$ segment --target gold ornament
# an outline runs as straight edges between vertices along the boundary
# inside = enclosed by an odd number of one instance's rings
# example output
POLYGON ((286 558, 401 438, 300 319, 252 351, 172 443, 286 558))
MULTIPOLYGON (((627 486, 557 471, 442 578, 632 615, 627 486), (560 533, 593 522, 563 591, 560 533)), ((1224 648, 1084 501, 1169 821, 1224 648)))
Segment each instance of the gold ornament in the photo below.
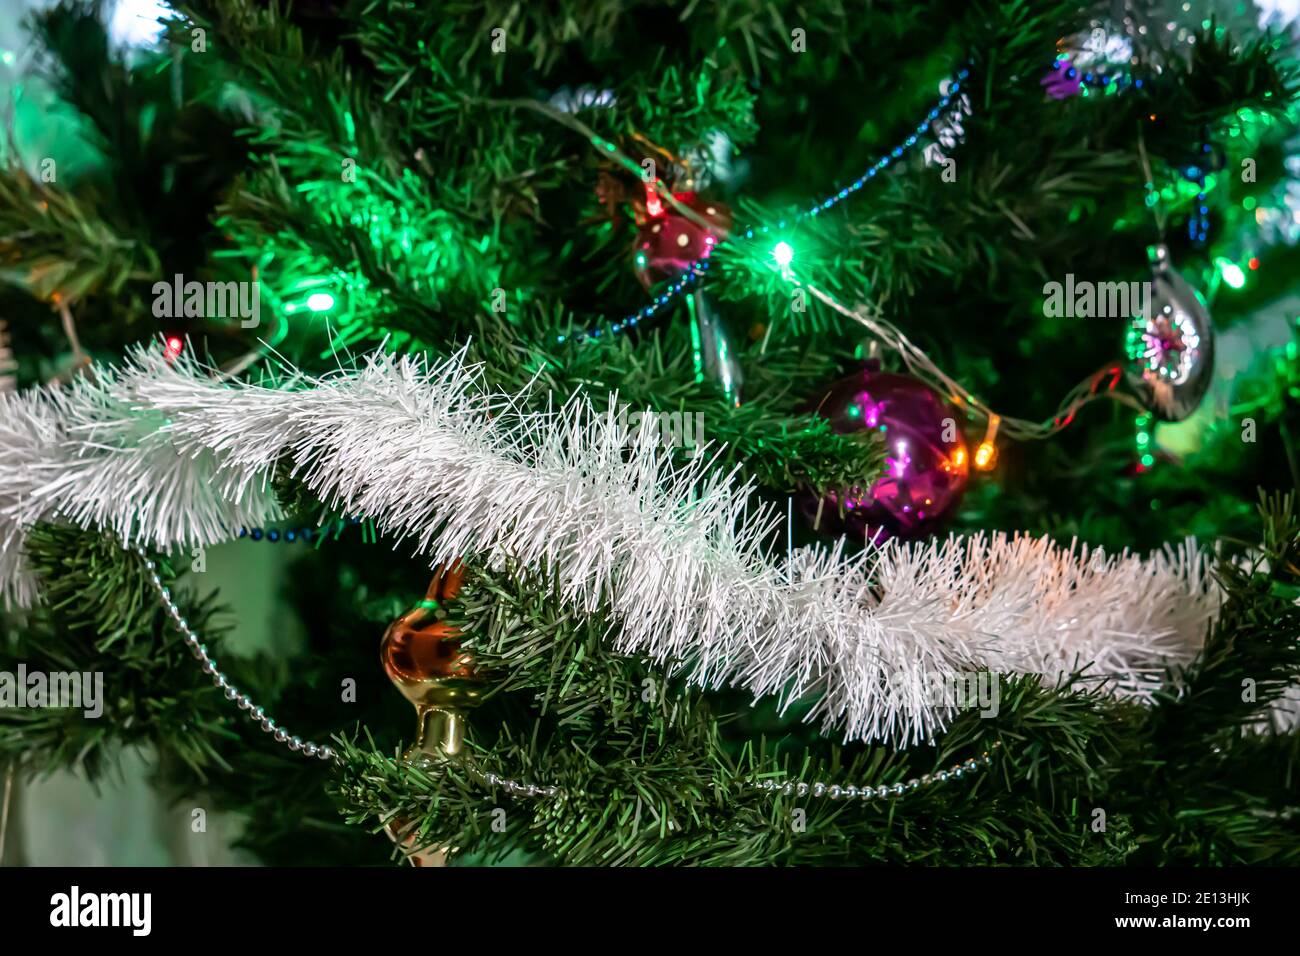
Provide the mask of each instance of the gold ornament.
MULTIPOLYGON (((463 753, 468 711, 479 704, 484 688, 473 653, 463 648, 460 631, 437 613, 459 593, 465 566, 457 560, 449 567, 437 566, 425 598, 389 625, 381 641, 381 662, 392 683, 416 707, 418 722, 416 739, 403 758, 422 767, 460 757, 463 753)), ((431 847, 415 851, 415 837, 406 821, 394 818, 386 828, 389 837, 402 848, 407 859, 414 867, 445 866, 450 847, 431 847)))
POLYGON ((390 624, 381 642, 381 661, 390 680, 416 708, 418 719, 417 739, 405 756, 410 761, 442 761, 463 754, 468 711, 480 703, 484 688, 473 653, 464 649, 460 630, 437 614, 446 602, 455 598, 461 588, 464 566, 458 560, 449 567, 438 566, 424 599, 390 624))

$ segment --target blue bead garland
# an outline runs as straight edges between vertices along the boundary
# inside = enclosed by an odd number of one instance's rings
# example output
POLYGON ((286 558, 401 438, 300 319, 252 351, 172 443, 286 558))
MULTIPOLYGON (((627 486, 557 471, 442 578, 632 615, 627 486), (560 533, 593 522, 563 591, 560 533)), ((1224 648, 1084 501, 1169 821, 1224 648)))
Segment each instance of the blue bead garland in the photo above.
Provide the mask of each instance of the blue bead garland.
POLYGON ((350 525, 360 524, 361 519, 353 517, 336 521, 324 526, 304 526, 286 529, 240 528, 237 538, 259 541, 292 543, 296 541, 311 542, 314 537, 337 532, 350 525))
POLYGON ((860 189, 868 182, 894 162, 902 158, 906 151, 915 146, 921 137, 930 127, 950 106, 960 91, 962 84, 969 75, 969 68, 963 68, 957 73, 949 90, 930 111, 925 118, 905 140, 871 166, 854 182, 820 203, 816 203, 797 217, 815 216, 829 209, 860 189))
POLYGON ((635 326, 641 321, 655 315, 708 271, 709 259, 701 259, 691 264, 687 272, 664 292, 655 297, 652 303, 614 323, 608 326, 599 326, 582 333, 571 336, 559 334, 556 341, 561 344, 571 338, 577 341, 599 337, 606 331, 613 335, 635 326))
POLYGON ((1106 93, 1113 89, 1118 93, 1130 87, 1137 89, 1143 88, 1143 79, 1135 78, 1126 73, 1112 74, 1103 74, 1086 71, 1080 76, 1078 69, 1072 66, 1067 66, 1068 60, 1054 60, 1051 65, 1050 69, 1055 72, 1061 72, 1064 66, 1064 78, 1071 80, 1078 79, 1081 85, 1094 89, 1099 89, 1106 93))
MULTIPOLYGON (((1195 208, 1188 222, 1189 239, 1196 245, 1202 245, 1207 239, 1209 224, 1209 209, 1207 204, 1206 169, 1203 165, 1193 165, 1186 170, 1186 177, 1198 186, 1195 208)), ((1211 155, 1213 151, 1212 145, 1207 141, 1201 144, 1201 154, 1211 155)))
MULTIPOLYGON (((819 215, 850 196, 913 148, 928 129, 952 104, 969 74, 969 68, 963 68, 956 75, 948 91, 928 113, 926 117, 904 141, 875 162, 856 180, 827 199, 815 204, 799 214, 796 219, 819 215)), ((650 304, 609 325, 599 326, 571 335, 559 334, 556 338, 557 345, 568 341, 582 341, 608 334, 613 335, 634 327, 662 311, 702 277, 708 268, 710 259, 702 258, 691 264, 683 276, 654 298, 650 304)), ((753 228, 745 230, 745 239, 751 239, 756 235, 753 228)), ((762 226, 757 234, 768 234, 770 227, 762 226)), ((783 220, 775 228, 784 229, 786 224, 783 220)))

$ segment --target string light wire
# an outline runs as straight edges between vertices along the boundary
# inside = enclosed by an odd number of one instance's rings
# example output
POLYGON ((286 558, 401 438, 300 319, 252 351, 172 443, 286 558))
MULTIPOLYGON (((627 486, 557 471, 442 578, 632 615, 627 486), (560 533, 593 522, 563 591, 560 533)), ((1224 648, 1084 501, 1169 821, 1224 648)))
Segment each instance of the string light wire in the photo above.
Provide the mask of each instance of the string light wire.
POLYGON ((884 346, 897 352, 910 373, 948 395, 955 403, 982 421, 1000 420, 998 433, 1016 440, 1040 440, 1050 437, 1068 426, 1082 407, 1100 398, 1109 398, 1141 411, 1144 407, 1135 396, 1115 390, 1122 377, 1120 367, 1109 365, 1090 376, 1069 392, 1051 419, 1039 422, 1004 415, 993 410, 941 369, 928 355, 893 324, 863 307, 851 309, 817 286, 799 280, 787 269, 775 270, 836 312, 866 328, 884 346))

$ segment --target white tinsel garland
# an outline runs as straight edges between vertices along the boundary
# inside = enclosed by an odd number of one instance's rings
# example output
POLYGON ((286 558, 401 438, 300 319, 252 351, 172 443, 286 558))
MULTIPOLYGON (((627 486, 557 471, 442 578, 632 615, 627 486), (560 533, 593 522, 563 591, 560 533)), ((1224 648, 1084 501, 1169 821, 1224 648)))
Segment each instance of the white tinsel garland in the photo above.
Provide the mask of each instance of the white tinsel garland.
POLYGON ((431 367, 418 358, 373 355, 360 369, 317 380, 298 376, 266 386, 217 381, 194 365, 142 351, 120 369, 99 367, 73 385, 0 398, 0 587, 7 603, 25 605, 38 597, 21 555, 25 529, 40 520, 70 521, 164 548, 213 544, 282 516, 269 484, 275 466, 284 464, 330 506, 373 519, 381 530, 438 562, 464 555, 494 563, 549 568, 564 600, 583 613, 604 609, 616 624, 612 638, 619 649, 683 662, 692 680, 707 687, 734 684, 787 701, 819 694, 813 714, 849 739, 926 740, 954 714, 952 695, 939 692, 975 672, 1037 673, 1052 682, 1081 668, 1110 679, 1114 692, 1142 700, 1150 694, 1164 666, 1188 661, 1200 646, 1218 600, 1202 555, 1191 542, 1144 559, 1000 534, 917 544, 895 542, 850 560, 836 550, 805 549, 775 563, 761 545, 777 519, 768 511, 749 507, 749 489, 711 470, 703 459, 676 466, 650 426, 629 431, 615 412, 599 413, 581 396, 547 412, 526 411, 513 397, 489 394, 459 356, 431 367))

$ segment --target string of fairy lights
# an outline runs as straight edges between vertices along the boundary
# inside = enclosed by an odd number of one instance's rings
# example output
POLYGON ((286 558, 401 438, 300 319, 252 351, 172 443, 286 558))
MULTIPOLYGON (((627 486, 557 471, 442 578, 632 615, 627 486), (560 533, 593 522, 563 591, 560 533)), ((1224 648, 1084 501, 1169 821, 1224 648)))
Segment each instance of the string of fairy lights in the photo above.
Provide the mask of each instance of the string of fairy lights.
MULTIPOLYGON (((912 375, 943 391, 972 417, 985 423, 985 434, 972 456, 971 465, 984 472, 996 465, 998 434, 1017 440, 1046 439, 1069 425, 1084 405, 1102 398, 1120 401, 1144 412, 1138 399, 1116 389, 1123 377, 1121 367, 1111 364, 1088 377, 1067 394, 1050 420, 1032 421, 997 413, 944 371, 894 325, 865 308, 853 309, 843 304, 830 293, 799 278, 795 270, 796 250, 786 238, 779 238, 761 261, 793 287, 801 287, 825 305, 868 329, 883 345, 897 352, 912 375)), ((927 132, 950 110, 964 108, 963 86, 969 75, 969 66, 964 66, 944 86, 942 95, 916 127, 896 146, 879 156, 855 181, 782 221, 736 231, 749 243, 765 236, 781 236, 792 223, 823 214, 850 197, 917 147, 927 132)), ((625 331, 665 310, 703 278, 716 245, 711 243, 705 255, 687 265, 686 271, 644 307, 612 323, 595 326, 581 333, 557 335, 556 342, 579 342, 625 331)), ((530 100, 512 104, 532 108, 582 134, 592 146, 639 176, 643 171, 633 158, 570 115, 530 100)), ((658 181, 647 184, 648 190, 700 225, 708 226, 658 181)))
MULTIPOLYGON (((778 238, 765 255, 753 256, 753 261, 775 271, 793 287, 801 287, 828 307, 868 329, 882 345, 897 351, 910 373, 943 392, 974 419, 986 422, 986 431, 971 460, 977 470, 989 470, 996 464, 998 435, 1017 440, 1040 440, 1050 437, 1071 424, 1082 407, 1101 398, 1119 402, 1135 410, 1136 469, 1139 473, 1153 467, 1155 415, 1135 396, 1119 388, 1125 373, 1120 364, 1108 364, 1086 378, 1067 393, 1050 419, 1035 421, 998 414, 947 374, 897 328, 867 307, 849 308, 824 289, 814 287, 796 275, 796 250, 786 238, 778 238)), ((732 232, 750 243, 764 236, 781 237, 792 223, 822 214, 861 190, 868 182, 911 151, 948 111, 968 105, 961 91, 970 71, 964 66, 945 87, 944 94, 903 142, 878 158, 857 180, 783 221, 732 232)), ((1171 187, 1191 202, 1187 234, 1195 246, 1207 242, 1210 227, 1208 196, 1215 183, 1215 151, 1207 130, 1197 145, 1195 157, 1179 170, 1182 187, 1171 187)), ((579 342, 625 331, 666 310, 675 300, 698 285, 708 269, 709 257, 724 240, 718 242, 643 308, 615 322, 557 336, 557 342, 579 342)), ((1111 73, 1075 68, 1064 54, 1052 64, 1051 70, 1076 84, 1085 97, 1090 89, 1105 96, 1144 88, 1144 80, 1125 71, 1111 73)), ((614 158, 632 172, 641 173, 640 167, 611 143, 562 113, 553 117, 585 135, 593 146, 614 158)), ((1222 257, 1214 262, 1222 281, 1235 289, 1245 284, 1243 269, 1222 257)), ((660 182, 646 184, 684 216, 707 227, 689 208, 681 206, 660 182)), ((1168 190, 1157 191, 1148 166, 1147 173, 1148 206, 1155 206, 1168 190)), ((1258 268, 1258 258, 1250 259, 1250 269, 1258 268)))
POLYGON ((1109 365, 1091 375, 1067 394, 1052 417, 1040 422, 999 415, 936 365, 923 350, 910 341, 904 333, 887 320, 862 308, 854 309, 846 306, 825 290, 798 278, 788 267, 781 270, 784 278, 793 285, 801 287, 831 309, 866 328, 881 344, 896 351, 911 374, 942 387, 956 404, 987 423, 987 432, 973 456, 973 463, 978 470, 991 470, 997 459, 996 437, 1000 434, 1016 440, 1040 440, 1050 437, 1068 426, 1082 407, 1095 400, 1107 398, 1143 408, 1138 399, 1116 390, 1123 376, 1121 366, 1109 365))

